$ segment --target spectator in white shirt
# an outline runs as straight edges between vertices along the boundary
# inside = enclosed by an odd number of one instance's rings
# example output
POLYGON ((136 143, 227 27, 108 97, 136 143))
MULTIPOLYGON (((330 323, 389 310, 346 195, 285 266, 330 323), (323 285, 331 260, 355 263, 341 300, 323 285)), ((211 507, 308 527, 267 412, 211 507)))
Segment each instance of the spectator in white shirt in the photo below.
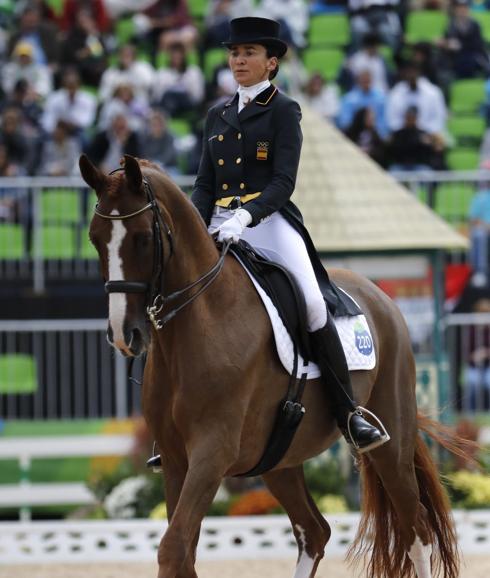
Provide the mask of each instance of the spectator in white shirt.
POLYGON ((347 60, 345 66, 346 71, 350 77, 350 84, 342 88, 350 90, 354 81, 362 71, 367 70, 370 72, 371 76, 372 87, 386 94, 389 88, 388 77, 388 71, 386 63, 383 57, 379 52, 379 36, 374 33, 369 33, 364 37, 361 49, 351 55, 347 60))
POLYGON ((281 39, 296 48, 302 48, 306 45, 305 37, 309 24, 309 19, 308 4, 302 0, 261 0, 258 4, 256 11, 254 15, 279 21, 281 25, 280 35, 282 35, 281 39))
POLYGON ((99 96, 101 101, 105 101, 112 97, 116 88, 121 84, 131 83, 137 96, 148 101, 151 90, 155 80, 155 70, 152 65, 147 62, 136 60, 136 50, 134 46, 130 44, 125 44, 119 50, 117 64, 106 69, 102 75, 99 90, 99 96))
POLYGON ((44 112, 40 123, 47 134, 51 135, 60 120, 64 121, 71 135, 78 137, 82 139, 84 131, 93 125, 96 116, 97 102, 95 97, 91 94, 80 89, 80 80, 78 72, 74 69, 67 69, 62 76, 62 88, 50 94, 46 100, 44 112))
POLYGON ((205 83, 203 74, 199 66, 188 64, 185 46, 179 43, 175 43, 168 48, 169 60, 168 67, 157 70, 153 93, 153 102, 164 109, 169 116, 180 115, 192 110, 203 102, 205 93, 205 83))
POLYGON ((444 135, 446 131, 447 110, 442 91, 428 80, 420 75, 419 67, 414 62, 408 62, 402 69, 404 79, 396 84, 388 94, 386 114, 389 131, 397 131, 403 127, 407 110, 412 107, 418 110, 417 124, 418 128, 432 135, 444 135))
POLYGON ((334 84, 327 85, 320 73, 313 73, 309 78, 303 90, 304 97, 309 106, 323 117, 329 120, 333 120, 338 115, 340 104, 338 87, 334 84))
POLYGON ((33 59, 34 50, 31 44, 22 40, 14 48, 12 56, 12 60, 5 64, 2 71, 2 88, 7 94, 11 94, 17 82, 22 79, 27 81, 31 93, 39 100, 43 99, 52 91, 52 73, 49 67, 43 64, 36 64, 33 59))
POLYGON ((360 47, 365 36, 370 33, 376 33, 380 38, 381 42, 389 46, 395 51, 399 49, 401 41, 402 29, 398 11, 401 0, 348 0, 348 8, 349 12, 352 44, 352 48, 356 50, 360 47))

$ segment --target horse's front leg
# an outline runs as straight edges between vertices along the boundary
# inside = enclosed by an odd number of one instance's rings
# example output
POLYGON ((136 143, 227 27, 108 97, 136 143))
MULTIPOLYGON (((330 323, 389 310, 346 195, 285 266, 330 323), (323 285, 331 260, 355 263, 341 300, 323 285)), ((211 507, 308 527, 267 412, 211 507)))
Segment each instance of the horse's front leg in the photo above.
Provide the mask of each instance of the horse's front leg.
POLYGON ((197 578, 194 568, 195 556, 195 551, 201 523, 218 489, 223 476, 230 464, 230 460, 226 458, 224 454, 219 452, 219 440, 194 449, 189 456, 189 464, 176 506, 172 513, 168 528, 161 541, 158 553, 159 572, 157 578, 197 578))

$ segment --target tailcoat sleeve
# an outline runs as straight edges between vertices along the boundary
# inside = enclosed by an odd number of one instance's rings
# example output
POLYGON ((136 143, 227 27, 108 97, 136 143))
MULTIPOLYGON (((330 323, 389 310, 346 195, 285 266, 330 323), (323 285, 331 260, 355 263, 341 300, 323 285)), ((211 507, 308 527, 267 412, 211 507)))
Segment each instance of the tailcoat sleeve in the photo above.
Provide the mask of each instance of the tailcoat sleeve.
POLYGON ((274 110, 274 129, 272 177, 260 196, 246 204, 246 209, 252 216, 251 226, 255 226, 263 219, 284 207, 294 191, 299 162, 302 143, 302 133, 300 125, 301 117, 301 108, 294 100, 288 99, 274 110))
POLYGON ((202 150, 199 168, 192 194, 191 199, 207 225, 209 225, 215 201, 215 169, 211 157, 208 142, 210 135, 210 129, 212 125, 212 120, 214 116, 214 109, 211 109, 208 113, 205 124, 203 135, 202 150))

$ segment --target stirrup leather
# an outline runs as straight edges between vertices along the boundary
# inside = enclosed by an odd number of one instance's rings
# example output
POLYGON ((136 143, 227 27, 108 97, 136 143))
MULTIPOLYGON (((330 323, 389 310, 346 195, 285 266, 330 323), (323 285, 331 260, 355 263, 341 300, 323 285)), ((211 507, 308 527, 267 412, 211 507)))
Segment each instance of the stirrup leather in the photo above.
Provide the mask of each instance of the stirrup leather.
POLYGON ((350 442, 356 451, 361 454, 379 447, 391 439, 386 429, 380 419, 372 412, 361 406, 357 406, 353 412, 349 412, 347 420, 347 432, 350 438, 350 442), (377 424, 382 435, 382 436, 379 440, 374 442, 369 445, 362 448, 356 443, 352 435, 350 425, 350 421, 353 415, 359 415, 363 416, 363 412, 369 415, 377 424))

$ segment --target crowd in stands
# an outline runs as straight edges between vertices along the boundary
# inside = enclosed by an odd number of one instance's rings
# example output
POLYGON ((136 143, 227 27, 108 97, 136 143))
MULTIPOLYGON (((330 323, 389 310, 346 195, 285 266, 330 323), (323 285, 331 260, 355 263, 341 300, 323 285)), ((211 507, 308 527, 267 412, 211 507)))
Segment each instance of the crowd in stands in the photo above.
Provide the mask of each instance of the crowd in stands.
MULTIPOLYGON (((124 152, 151 159, 173 174, 195 173, 199 157, 201 122, 209 106, 236 93, 236 85, 228 69, 221 43, 228 38, 229 19, 252 14, 278 19, 290 49, 276 79, 281 89, 301 95, 319 114, 335 123, 348 137, 382 166, 391 170, 446 169, 445 151, 452 144, 447 125, 451 81, 490 75, 490 59, 480 24, 473 17, 475 9, 487 10, 486 2, 465 0, 411 0, 183 0, 45 0, 3 1, 0 5, 0 57, 2 64, 0 79, 0 175, 69 175, 75 173, 79 152, 86 151, 105 171, 115 167, 124 152), (339 12, 349 15, 348 41, 342 46, 344 60, 332 76, 320 65, 308 65, 305 54, 310 47, 310 26, 319 15, 339 12), (430 8, 448 13, 447 24, 439 38, 409 42, 406 38, 407 15, 415 8, 430 8)), ((483 112, 490 118, 490 104, 483 112)), ((490 103, 490 80, 486 96, 490 103)), ((327 47, 331 38, 322 38, 327 47)))

